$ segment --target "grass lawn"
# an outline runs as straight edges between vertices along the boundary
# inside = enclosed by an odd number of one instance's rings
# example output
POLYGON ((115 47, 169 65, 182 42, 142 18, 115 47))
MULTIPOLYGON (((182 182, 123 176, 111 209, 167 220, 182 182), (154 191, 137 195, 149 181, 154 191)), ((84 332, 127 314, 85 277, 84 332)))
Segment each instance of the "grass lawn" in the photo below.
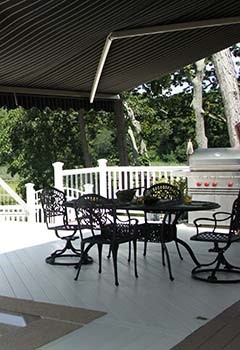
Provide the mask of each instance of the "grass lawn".
POLYGON ((18 186, 19 178, 20 177, 16 176, 12 177, 7 171, 7 167, 5 166, 0 166, 0 178, 1 178, 14 190, 16 190, 17 184, 18 186))

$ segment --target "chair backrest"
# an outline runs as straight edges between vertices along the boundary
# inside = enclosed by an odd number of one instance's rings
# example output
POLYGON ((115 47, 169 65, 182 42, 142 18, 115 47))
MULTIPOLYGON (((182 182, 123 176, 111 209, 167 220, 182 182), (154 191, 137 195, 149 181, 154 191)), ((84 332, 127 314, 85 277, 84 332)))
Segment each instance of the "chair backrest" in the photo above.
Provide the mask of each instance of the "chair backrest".
POLYGON ((89 230, 94 237, 98 233, 98 231, 103 229, 103 227, 107 225, 114 224, 114 219, 113 210, 114 212, 112 201, 104 197, 97 194, 86 194, 81 196, 76 200, 74 205, 76 217, 80 233, 82 240, 84 237, 84 230, 89 230))
POLYGON ((181 198, 181 193, 179 189, 175 186, 171 184, 167 183, 158 183, 151 186, 144 191, 144 196, 147 196, 160 199, 170 199, 172 200, 181 198))
POLYGON ((231 215, 229 231, 230 234, 234 234, 239 233, 240 229, 240 194, 235 200, 233 203, 232 207, 232 211, 231 215))
POLYGON ((64 193, 64 192, 52 187, 48 187, 50 188, 43 189, 40 196, 40 199, 44 214, 44 219, 46 223, 49 228, 53 226, 61 225, 65 225, 68 223, 68 219, 66 207, 62 204, 66 201, 66 197, 64 193))

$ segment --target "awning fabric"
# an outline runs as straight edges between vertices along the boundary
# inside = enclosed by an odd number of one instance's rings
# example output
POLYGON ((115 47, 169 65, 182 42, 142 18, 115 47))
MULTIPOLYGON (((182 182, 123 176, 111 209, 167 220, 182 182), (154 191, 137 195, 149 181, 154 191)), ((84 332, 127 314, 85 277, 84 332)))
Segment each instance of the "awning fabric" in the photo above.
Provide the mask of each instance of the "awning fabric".
POLYGON ((240 0, 146 0, 142 1, 130 0, 39 0, 34 1, 26 0, 13 1, 6 0, 0 2, 0 91, 9 94, 16 92, 18 96, 23 88, 25 95, 37 94, 37 89, 41 89, 39 96, 56 96, 58 91, 63 95, 62 91, 68 91, 68 98, 72 97, 83 100, 89 99, 90 94, 105 42, 109 34, 113 32, 158 26, 168 26, 187 23, 218 23, 218 25, 197 26, 192 29, 177 31, 167 31, 163 33, 129 37, 114 40, 105 61, 97 88, 97 96, 105 99, 137 86, 144 82, 150 81, 240 41, 240 0), (234 24, 230 24, 229 18, 234 18, 234 24))

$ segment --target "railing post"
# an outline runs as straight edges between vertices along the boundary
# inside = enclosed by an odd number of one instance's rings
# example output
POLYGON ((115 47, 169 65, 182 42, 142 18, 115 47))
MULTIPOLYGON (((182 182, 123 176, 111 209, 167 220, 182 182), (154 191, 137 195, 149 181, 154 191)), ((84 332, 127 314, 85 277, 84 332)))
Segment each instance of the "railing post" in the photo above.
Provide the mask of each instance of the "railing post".
POLYGON ((84 194, 93 193, 93 184, 84 184, 83 188, 84 186, 84 194))
POLYGON ((28 210, 28 222, 32 223, 36 223, 35 210, 35 195, 34 184, 32 183, 27 183, 26 185, 25 183, 26 191, 26 199, 28 210))
POLYGON ((98 162, 99 169, 100 185, 100 195, 107 197, 107 160, 105 159, 99 159, 98 162))
POLYGON ((54 169, 54 187, 62 191, 63 191, 63 167, 64 163, 60 162, 56 162, 52 164, 54 169))

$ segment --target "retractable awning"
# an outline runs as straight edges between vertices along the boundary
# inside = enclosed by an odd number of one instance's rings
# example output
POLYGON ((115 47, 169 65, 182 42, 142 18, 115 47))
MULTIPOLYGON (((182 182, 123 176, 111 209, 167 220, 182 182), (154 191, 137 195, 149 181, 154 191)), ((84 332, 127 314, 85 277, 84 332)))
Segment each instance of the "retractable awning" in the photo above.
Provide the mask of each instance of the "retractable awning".
POLYGON ((1 102, 4 103, 4 96, 15 103, 19 100, 33 96, 40 98, 58 98, 65 101, 82 100, 87 105, 90 99, 101 106, 102 100, 108 100, 111 106, 114 97, 121 92, 137 86, 144 82, 150 81, 240 41, 240 0, 147 0, 143 1, 129 0, 38 0, 34 1, 24 0, 15 1, 7 0, 0 2, 0 88, 1 102))

